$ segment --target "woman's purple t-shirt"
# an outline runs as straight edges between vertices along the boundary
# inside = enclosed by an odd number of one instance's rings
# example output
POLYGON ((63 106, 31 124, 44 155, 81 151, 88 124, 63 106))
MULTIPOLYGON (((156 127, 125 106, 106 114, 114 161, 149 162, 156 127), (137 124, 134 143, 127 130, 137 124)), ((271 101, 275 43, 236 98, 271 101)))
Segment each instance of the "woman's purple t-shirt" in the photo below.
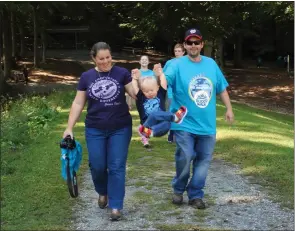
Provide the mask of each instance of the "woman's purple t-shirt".
POLYGON ((127 69, 115 66, 108 72, 99 72, 94 68, 91 69, 83 73, 82 74, 78 84, 77 90, 82 91, 86 91, 88 104, 87 109, 87 113, 85 122, 85 126, 94 128, 103 129, 119 129, 131 125, 132 127, 132 120, 127 103, 126 104, 125 90, 124 86, 132 81, 131 74, 127 69))

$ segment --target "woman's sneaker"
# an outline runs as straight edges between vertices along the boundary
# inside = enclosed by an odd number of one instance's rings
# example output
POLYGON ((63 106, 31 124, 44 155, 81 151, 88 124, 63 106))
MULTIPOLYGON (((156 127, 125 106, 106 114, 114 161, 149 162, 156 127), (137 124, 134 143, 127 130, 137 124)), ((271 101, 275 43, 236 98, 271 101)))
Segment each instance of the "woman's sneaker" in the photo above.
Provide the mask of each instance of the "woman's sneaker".
POLYGON ((120 211, 117 209, 112 209, 110 216, 110 220, 113 221, 117 221, 121 220, 122 215, 120 211))
POLYGON ((178 124, 182 123, 183 120, 187 114, 188 111, 186 107, 185 106, 181 106, 178 110, 177 112, 176 110, 175 116, 177 117, 177 121, 174 121, 178 124))

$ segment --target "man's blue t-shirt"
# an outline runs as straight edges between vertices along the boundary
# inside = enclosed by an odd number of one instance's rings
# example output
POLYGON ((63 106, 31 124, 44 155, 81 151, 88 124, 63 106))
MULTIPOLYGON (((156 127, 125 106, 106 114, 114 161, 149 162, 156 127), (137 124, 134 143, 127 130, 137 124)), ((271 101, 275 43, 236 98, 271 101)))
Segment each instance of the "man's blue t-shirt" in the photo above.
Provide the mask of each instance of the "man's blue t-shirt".
POLYGON ((148 69, 149 70, 144 70, 140 69, 141 74, 141 78, 142 77, 154 76, 154 72, 152 70, 148 69))
MULTIPOLYGON (((171 86, 168 85, 167 88, 167 95, 168 99, 172 99, 173 98, 173 94, 171 86)), ((164 73, 165 72, 170 64, 174 62, 176 59, 177 58, 173 58, 173 59, 167 61, 163 68, 164 73)))
POLYGON ((87 113, 85 123, 86 127, 91 127, 101 129, 119 129, 132 124, 132 120, 126 100, 125 93, 125 86, 132 81, 131 74, 127 69, 116 66, 113 66, 109 72, 99 72, 94 68, 91 69, 83 73, 82 74, 78 84, 77 90, 82 91, 86 91, 88 104, 87 109, 87 113))
POLYGON ((140 89, 136 96, 137 97, 136 104, 137 109, 139 113, 140 121, 141 124, 143 124, 151 113, 160 110, 165 111, 165 103, 166 93, 167 91, 161 87, 159 89, 156 97, 151 99, 146 98, 142 91, 140 89))
POLYGON ((216 94, 219 94, 225 90, 228 84, 220 69, 214 60, 205 56, 201 56, 201 62, 192 62, 187 55, 179 58, 169 66, 165 72, 164 72, 169 85, 172 87, 173 93, 173 98, 171 106, 173 112, 177 110, 181 106, 187 107, 188 111, 187 115, 181 124, 172 123, 171 130, 181 130, 196 134, 205 135, 216 134, 216 94))

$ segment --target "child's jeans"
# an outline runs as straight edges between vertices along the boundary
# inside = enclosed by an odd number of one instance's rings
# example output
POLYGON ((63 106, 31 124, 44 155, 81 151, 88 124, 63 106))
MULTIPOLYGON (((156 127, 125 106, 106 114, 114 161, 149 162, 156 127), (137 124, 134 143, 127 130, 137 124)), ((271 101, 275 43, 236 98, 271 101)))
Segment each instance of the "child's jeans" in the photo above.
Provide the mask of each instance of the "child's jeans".
POLYGON ((171 122, 175 122, 174 121, 175 116, 174 113, 165 111, 158 111, 150 114, 147 119, 143 125, 145 127, 152 129, 154 138, 155 137, 159 137, 164 135, 167 134, 170 129, 171 125, 171 122))

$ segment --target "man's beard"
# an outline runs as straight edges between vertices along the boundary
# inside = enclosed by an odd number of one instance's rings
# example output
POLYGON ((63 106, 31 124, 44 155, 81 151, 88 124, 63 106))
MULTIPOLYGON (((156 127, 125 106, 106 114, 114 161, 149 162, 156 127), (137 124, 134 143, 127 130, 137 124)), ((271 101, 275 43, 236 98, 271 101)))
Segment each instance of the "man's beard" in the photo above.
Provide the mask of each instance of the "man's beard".
POLYGON ((196 58, 201 54, 199 53, 195 54, 189 53, 188 55, 192 58, 196 58))

